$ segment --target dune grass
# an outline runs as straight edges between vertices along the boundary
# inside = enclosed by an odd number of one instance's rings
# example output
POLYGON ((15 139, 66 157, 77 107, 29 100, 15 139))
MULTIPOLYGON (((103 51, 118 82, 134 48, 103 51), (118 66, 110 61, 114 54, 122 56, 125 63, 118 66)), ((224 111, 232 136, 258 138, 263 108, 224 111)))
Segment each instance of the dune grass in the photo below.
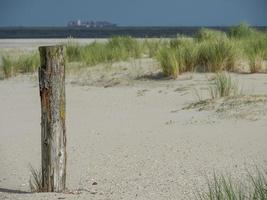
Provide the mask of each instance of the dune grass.
POLYGON ((256 32, 255 30, 250 27, 247 23, 244 22, 240 24, 235 26, 232 26, 228 32, 229 33, 227 33, 230 38, 234 38, 239 39, 245 38, 254 37, 254 36, 256 32))
POLYGON ((81 49, 82 49, 78 43, 72 40, 71 40, 66 43, 66 49, 67 61, 71 62, 76 61, 80 61, 81 59, 81 49))
POLYGON ((259 72, 263 70, 263 63, 266 58, 267 60, 267 36, 261 35, 259 33, 257 38, 249 38, 245 40, 247 41, 243 43, 244 48, 244 52, 249 62, 250 69, 251 73, 254 73, 259 72))
POLYGON ((214 40, 222 40, 227 39, 227 34, 223 32, 216 30, 206 28, 202 28, 196 33, 195 38, 196 40, 200 42, 214 40))
POLYGON ((174 78, 177 78, 180 72, 180 67, 176 57, 176 51, 170 48, 164 48, 159 51, 158 58, 159 59, 162 70, 165 76, 170 76, 174 78))
MULTIPOLYGON (((84 64, 81 66, 91 66, 96 65, 100 63, 110 63, 118 61, 123 61, 128 60, 132 58, 138 58, 142 57, 145 52, 145 48, 152 49, 150 42, 145 45, 150 45, 149 47, 145 46, 139 41, 131 37, 125 36, 127 37, 114 37, 103 43, 98 42, 94 42, 90 44, 85 45, 81 45, 76 42, 73 39, 66 43, 65 47, 66 56, 66 60, 68 63, 75 62, 79 62, 84 64)), ((34 52, 35 53, 24 54, 19 56, 15 55, 8 54, 2 55, 2 69, 5 79, 16 75, 20 73, 31 73, 36 71, 40 64, 40 59, 38 53, 34 52)), ((159 45, 159 42, 154 44, 159 45)))
POLYGON ((144 51, 144 52, 148 57, 153 58, 157 57, 159 55, 160 51, 160 49, 165 48, 163 47, 168 47, 169 44, 168 43, 166 40, 158 39, 145 39, 143 43, 142 42, 142 47, 144 51))
POLYGON ((16 74, 23 73, 31 73, 36 71, 40 64, 40 59, 38 53, 34 53, 32 54, 28 54, 17 56, 19 57, 8 55, 4 55, 2 58, 2 66, 4 77, 5 78, 9 78, 16 75, 16 74))
MULTIPOLYGON (((196 70, 210 72, 216 72, 224 70, 232 71, 238 59, 238 49, 236 49, 234 45, 231 41, 227 39, 219 40, 210 40, 206 41, 206 40, 199 42, 191 39, 185 38, 179 38, 170 41, 170 46, 162 49, 160 53, 165 52, 174 52, 176 60, 178 64, 180 73, 185 72, 191 72, 196 70)), ((173 56, 158 56, 157 58, 161 65, 164 72, 166 67, 161 64, 169 62, 161 59, 173 59, 173 56)), ((175 61, 169 61, 173 63, 175 61)), ((170 75, 169 73, 165 75, 170 75)))
POLYGON ((267 171, 256 169, 256 173, 254 176, 252 173, 248 172, 246 179, 242 180, 242 183, 234 181, 231 177, 223 175, 217 175, 215 172, 212 180, 208 180, 207 187, 207 192, 197 192, 196 199, 201 200, 267 200, 267 171))
POLYGON ((237 62, 238 57, 237 53, 238 51, 234 45, 235 44, 227 39, 222 39, 224 40, 212 40, 204 41, 199 44, 197 60, 197 64, 201 66, 202 70, 200 71, 217 72, 222 70, 226 70, 230 71, 233 70, 236 60, 237 62))
MULTIPOLYGON (((267 33, 255 30, 246 24, 242 24, 233 27, 226 33, 220 31, 203 28, 196 34, 195 38, 178 37, 178 38, 170 41, 168 46, 164 47, 165 51, 174 52, 175 53, 180 73, 188 71, 194 71, 195 69, 202 72, 218 72, 223 70, 230 71, 235 71, 238 69, 240 61, 247 62, 251 73, 260 72, 264 71, 264 62, 267 58, 267 33)), ((174 59, 173 56, 157 56, 159 63, 168 63, 168 61, 164 61, 161 59, 174 59)), ((163 71, 166 71, 166 65, 162 66, 163 71)), ((170 63, 175 63, 173 60, 170 63)), ((178 77, 176 76, 170 75, 173 77, 178 77)))
POLYGON ((213 99, 223 97, 234 96, 238 94, 238 86, 237 82, 232 79, 230 75, 226 72, 219 72, 221 73, 217 73, 215 78, 214 83, 209 89, 210 95, 212 100, 213 99))
MULTIPOLYGON (((233 27, 226 33, 220 31, 204 28, 197 33, 194 38, 190 38, 182 36, 170 40, 152 39, 138 40, 128 36, 121 37, 117 36, 112 38, 105 42, 95 42, 85 45, 80 45, 71 39, 66 45, 66 60, 68 63, 75 62, 81 63, 83 67, 93 66, 102 63, 110 63, 145 57, 150 57, 156 59, 159 63, 164 74, 173 78, 177 78, 180 73, 196 71, 205 72, 218 72, 223 70, 230 71, 240 71, 240 64, 248 64, 250 73, 262 72, 266 72, 264 64, 267 59, 267 33, 255 30, 244 23, 233 27)), ((2 56, 2 69, 5 79, 20 73, 35 72, 40 63, 38 53, 31 54, 23 55, 18 57, 11 55, 6 55, 2 56)))
POLYGON ((170 41, 170 47, 175 50, 176 54, 177 62, 178 60, 181 70, 179 71, 183 72, 190 71, 194 71, 196 66, 197 60, 197 54, 199 46, 198 44, 195 44, 192 38, 182 37, 181 38, 177 38, 170 41))
POLYGON ((114 37, 110 39, 105 43, 94 42, 90 44, 86 45, 79 45, 73 41, 66 43, 66 51, 67 57, 69 62, 78 61, 83 62, 89 66, 95 65, 100 63, 120 61, 127 60, 131 58, 141 58, 143 51, 144 51, 140 42, 133 38, 128 36, 124 37, 118 37, 114 37))

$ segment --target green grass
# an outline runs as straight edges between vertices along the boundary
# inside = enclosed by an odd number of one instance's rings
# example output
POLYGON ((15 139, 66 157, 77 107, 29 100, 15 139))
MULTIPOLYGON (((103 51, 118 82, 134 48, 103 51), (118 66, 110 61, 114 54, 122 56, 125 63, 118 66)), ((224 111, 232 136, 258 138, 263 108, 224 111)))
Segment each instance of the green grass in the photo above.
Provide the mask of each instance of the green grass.
POLYGON ((142 49, 140 43, 135 39, 131 37, 127 36, 123 37, 114 37, 110 40, 108 41, 107 46, 107 50, 112 52, 113 53, 111 58, 109 59, 113 60, 112 59, 116 61, 122 60, 126 60, 129 58, 140 58, 142 54, 142 49))
MULTIPOLYGON (((66 45, 66 59, 68 63, 75 62, 79 63, 84 67, 93 66, 102 63, 110 63, 145 57, 150 57, 156 59, 159 63, 164 74, 171 77, 175 78, 180 74, 186 72, 198 71, 205 72, 219 72, 223 70, 228 71, 240 71, 240 67, 248 65, 251 73, 262 72, 267 72, 263 65, 267 59, 267 33, 255 30, 245 23, 233 27, 226 33, 215 30, 203 28, 196 34, 195 38, 190 38, 182 36, 169 40, 153 39, 138 40, 128 36, 120 37, 114 37, 105 42, 95 42, 85 45, 80 45, 71 39, 66 45)), ((20 73, 35 72, 40 63, 38 53, 29 54, 18 57, 11 55, 4 55, 2 59, 2 69, 5 79, 20 73)))
POLYGON ((66 46, 66 50, 67 60, 68 62, 79 61, 81 60, 81 49, 82 49, 79 44, 71 40, 68 42, 67 42, 66 46))
POLYGON ((90 44, 86 45, 79 45, 76 43, 71 41, 66 44, 66 51, 67 57, 69 62, 76 61, 83 62, 90 66, 95 65, 100 63, 111 62, 122 61, 127 60, 131 58, 140 58, 144 51, 143 47, 139 41, 133 38, 128 36, 124 37, 118 37, 114 37, 103 43, 94 42, 90 44))
POLYGON ((156 57, 159 62, 163 72, 165 76, 170 76, 173 78, 177 78, 179 74, 188 71, 194 71, 196 65, 197 57, 197 50, 198 50, 195 45, 193 40, 189 38, 181 37, 183 38, 178 38, 174 39, 169 42, 170 47, 164 47, 160 49, 157 57, 156 57))
POLYGON ((222 40, 227 38, 227 37, 226 33, 216 30, 204 28, 201 28, 200 31, 198 31, 195 37, 196 40, 200 42, 210 40, 222 40))
POLYGON ((145 39, 143 43, 142 44, 142 49, 143 49, 145 54, 149 57, 152 58, 154 58, 158 56, 160 52, 160 48, 161 49, 165 47, 168 47, 168 42, 165 41, 160 39, 149 39, 151 40, 145 39))
POLYGON ((162 69, 165 76, 170 76, 174 78, 177 78, 180 72, 179 71, 179 63, 178 63, 175 50, 174 50, 170 48, 164 48, 159 51, 158 59, 159 61, 162 69))
POLYGON ((20 56, 17 62, 17 65, 20 73, 31 73, 36 71, 40 65, 40 60, 39 55, 38 53, 34 53, 29 55, 24 55, 20 56))
POLYGON ((2 57, 2 65, 3 69, 4 77, 7 78, 11 77, 14 73, 13 70, 14 72, 13 59, 12 61, 11 57, 7 56, 3 56, 5 57, 2 57))
MULTIPOLYGON (((200 42, 198 41, 186 38, 178 38, 170 41, 169 46, 164 48, 166 52, 174 52, 176 60, 178 64, 180 73, 185 72, 199 70, 199 71, 216 72, 223 70, 227 70, 230 71, 234 70, 235 64, 239 58, 239 49, 235 45, 234 41, 230 41, 229 39, 211 40, 204 40, 200 42)), ((165 69, 166 67, 166 63, 169 63, 164 59, 171 59, 175 58, 173 56, 169 56, 165 55, 166 56, 161 56, 157 57, 162 67, 163 71, 169 71, 165 69), (165 61, 162 61, 163 58, 165 61)), ((167 65, 171 67, 174 65, 167 65)), ((171 63, 175 62, 172 60, 171 63)), ((166 75, 169 73, 165 73, 166 75)))
POLYGON ((249 64, 251 73, 255 73, 261 71, 263 68, 263 63, 265 58, 266 60, 267 56, 267 37, 259 34, 257 38, 252 38, 248 39, 243 43, 244 47, 244 52, 246 56, 249 61, 249 64))
POLYGON ((231 41, 227 39, 222 39, 224 40, 212 40, 202 41, 199 45, 197 58, 197 62, 201 67, 202 65, 202 70, 200 71, 217 72, 222 70, 226 70, 230 71, 233 70, 236 62, 238 58, 238 50, 232 41, 231 41))
MULTIPOLYGON (((264 71, 264 62, 267 58, 267 33, 255 30, 246 24, 240 24, 240 25, 232 27, 227 34, 223 32, 204 28, 199 31, 194 39, 183 37, 179 37, 170 41, 168 46, 164 47, 166 49, 173 49, 171 50, 165 50, 171 52, 175 52, 175 57, 178 64, 180 73, 197 70, 203 72, 219 72, 223 70, 230 71, 236 71, 240 69, 240 63, 248 63, 249 68, 252 73, 264 71)), ((166 65, 166 59, 171 59, 169 63, 175 63, 173 60, 174 56, 164 56, 156 57, 161 65, 163 71, 169 71, 165 68, 168 66, 172 68, 174 65, 166 65), (165 61, 161 60, 165 59, 165 61)), ((171 74, 165 73, 166 75, 171 74)))
POLYGON ((196 66, 197 62, 198 51, 199 45, 194 42, 191 38, 181 37, 182 38, 177 38, 170 41, 170 47, 175 50, 176 54, 177 61, 179 64, 180 68, 180 72, 194 71, 196 66))
POLYGON ((87 45, 83 47, 81 47, 81 61, 90 66, 95 65, 102 62, 106 62, 107 60, 107 52, 105 48, 105 44, 94 42, 94 43, 87 45))
POLYGON ((255 176, 248 172, 246 179, 242 180, 242 183, 234 181, 231 177, 227 177, 223 175, 218 176, 215 172, 213 176, 213 179, 208 181, 207 186, 207 192, 197 192, 196 199, 201 200, 267 200, 267 175, 266 171, 257 169, 255 176))
POLYGON ((236 26, 231 27, 228 32, 229 33, 227 33, 229 37, 239 39, 251 37, 253 37, 253 35, 254 35, 256 31, 252 29, 249 25, 250 24, 244 23, 242 23, 236 26))
POLYGON ((2 58, 2 65, 4 76, 5 78, 9 78, 16 75, 20 73, 32 73, 36 71, 40 64, 40 59, 38 53, 32 53, 34 54, 29 54, 21 55, 17 57, 13 57, 10 55, 4 55, 2 58))
POLYGON ((230 96, 233 95, 233 96, 238 94, 238 86, 237 82, 234 81, 228 73, 224 72, 219 72, 221 73, 217 73, 215 78, 214 83, 209 89, 211 98, 213 99, 217 98, 230 96))

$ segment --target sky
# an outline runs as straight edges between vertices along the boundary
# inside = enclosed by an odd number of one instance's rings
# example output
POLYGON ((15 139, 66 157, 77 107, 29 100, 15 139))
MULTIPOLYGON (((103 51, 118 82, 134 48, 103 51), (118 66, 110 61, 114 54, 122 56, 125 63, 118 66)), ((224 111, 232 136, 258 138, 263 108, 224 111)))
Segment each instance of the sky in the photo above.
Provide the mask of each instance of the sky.
POLYGON ((0 0, 0 26, 66 26, 68 21, 79 19, 83 21, 90 20, 95 20, 99 21, 104 20, 123 26, 223 26, 234 25, 242 22, 246 22, 251 25, 267 26, 267 0, 0 0))

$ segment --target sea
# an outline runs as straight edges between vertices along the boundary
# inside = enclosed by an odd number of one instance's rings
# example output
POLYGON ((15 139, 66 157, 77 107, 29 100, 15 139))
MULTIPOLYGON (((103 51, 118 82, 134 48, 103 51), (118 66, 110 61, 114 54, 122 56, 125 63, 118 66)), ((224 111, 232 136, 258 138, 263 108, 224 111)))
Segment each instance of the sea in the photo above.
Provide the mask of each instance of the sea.
MULTIPOLYGON (((180 35, 190 36, 194 36, 195 33, 203 27, 180 27, 182 26, 177 27, 171 26, 173 27, 154 27, 147 27, 144 26, 140 27, 111 27, 97 28, 75 27, 0 27, 0 39, 23 38, 108 38, 116 36, 129 36, 137 38, 171 38, 176 37, 180 35)), ((217 30, 226 31, 231 27, 214 27, 204 27, 217 30)), ((260 30, 267 31, 267 26, 257 26, 256 29, 260 30)))

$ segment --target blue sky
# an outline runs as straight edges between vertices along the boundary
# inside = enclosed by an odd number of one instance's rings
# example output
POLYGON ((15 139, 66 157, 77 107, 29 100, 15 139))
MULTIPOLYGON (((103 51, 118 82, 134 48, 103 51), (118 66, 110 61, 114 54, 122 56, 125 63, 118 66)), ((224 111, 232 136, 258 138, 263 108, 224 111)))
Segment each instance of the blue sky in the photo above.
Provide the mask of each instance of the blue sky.
POLYGON ((181 25, 188 26, 205 26, 228 25, 237 24, 241 22, 246 22, 252 25, 263 25, 267 26, 267 0, 0 0, 0 26, 65 26, 69 20, 79 19, 84 20, 105 20, 116 23, 123 26, 177 26, 181 25))

